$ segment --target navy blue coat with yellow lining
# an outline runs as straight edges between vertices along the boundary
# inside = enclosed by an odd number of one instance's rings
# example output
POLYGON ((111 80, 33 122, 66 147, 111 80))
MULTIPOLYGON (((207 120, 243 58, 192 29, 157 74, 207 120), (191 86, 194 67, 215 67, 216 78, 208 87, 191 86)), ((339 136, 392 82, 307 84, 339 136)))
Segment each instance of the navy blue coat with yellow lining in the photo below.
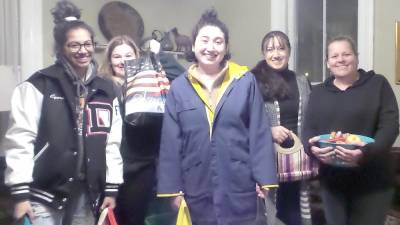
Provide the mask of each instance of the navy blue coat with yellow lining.
POLYGON ((245 68, 230 62, 222 86, 227 86, 213 114, 212 122, 208 121, 206 105, 196 89, 191 76, 187 73, 177 78, 172 84, 167 99, 162 132, 159 167, 158 196, 162 197, 175 196, 182 192, 188 204, 192 219, 195 224, 244 224, 255 220, 257 215, 257 194, 255 189, 256 183, 264 187, 274 187, 277 183, 276 168, 270 127, 265 112, 263 101, 258 89, 254 76, 245 68))

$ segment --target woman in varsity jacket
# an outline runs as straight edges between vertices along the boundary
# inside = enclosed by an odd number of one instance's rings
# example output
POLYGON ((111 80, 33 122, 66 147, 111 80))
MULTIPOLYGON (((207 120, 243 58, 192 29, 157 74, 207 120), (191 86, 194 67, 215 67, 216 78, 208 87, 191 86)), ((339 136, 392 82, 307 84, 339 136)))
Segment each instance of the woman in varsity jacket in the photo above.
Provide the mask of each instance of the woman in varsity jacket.
POLYGON ((52 10, 55 26, 53 32, 55 41, 56 63, 47 68, 40 70, 16 88, 13 94, 9 129, 6 134, 4 145, 7 167, 5 175, 5 183, 10 187, 12 196, 15 201, 14 217, 18 219, 26 215, 36 224, 94 224, 94 215, 100 207, 115 207, 115 198, 119 185, 122 181, 122 161, 119 150, 121 138, 121 119, 118 110, 118 101, 112 82, 97 76, 96 64, 93 59, 94 45, 94 34, 92 29, 80 19, 80 11, 70 2, 62 1, 52 10))

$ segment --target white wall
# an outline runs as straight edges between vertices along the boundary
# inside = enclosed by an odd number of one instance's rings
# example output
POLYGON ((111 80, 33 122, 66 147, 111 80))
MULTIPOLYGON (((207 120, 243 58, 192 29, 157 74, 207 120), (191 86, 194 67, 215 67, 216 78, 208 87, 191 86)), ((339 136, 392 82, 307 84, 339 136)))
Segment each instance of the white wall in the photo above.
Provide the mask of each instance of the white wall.
MULTIPOLYGON (((396 20, 400 21, 400 0, 375 0, 375 28, 374 35, 375 33, 374 42, 374 70, 379 73, 382 74, 389 80, 396 95, 398 104, 400 104, 400 85, 395 85, 395 22, 396 20)), ((395 146, 400 146, 400 138, 398 138, 396 142, 395 146)))
MULTIPOLYGON (((231 40, 231 50, 234 60, 242 64, 253 66, 261 57, 259 46, 262 37, 269 29, 270 25, 270 0, 237 1, 233 0, 144 0, 123 0, 135 8, 141 15, 145 23, 145 37, 154 29, 167 30, 173 27, 178 27, 180 32, 189 36, 193 26, 198 19, 203 10, 211 7, 215 7, 219 13, 221 19, 226 23, 230 30, 231 40)), ((391 83, 399 103, 400 101, 400 85, 396 85, 394 81, 395 73, 395 20, 400 20, 400 13, 399 15, 400 4, 400 0, 375 0, 375 15, 374 19, 375 23, 374 36, 374 70, 386 76, 391 83)), ((50 10, 55 4, 57 0, 42 0, 43 4, 43 61, 45 66, 54 62, 51 56, 53 43, 52 32, 53 25, 50 10)), ((101 43, 105 43, 105 39, 100 32, 97 23, 97 15, 102 5, 110 1, 104 0, 87 0, 83 1, 73 0, 83 11, 83 19, 93 26, 97 35, 97 40, 101 43)), ((0 90, 10 84, 0 83, 0 90)), ((394 146, 400 146, 400 140, 399 138, 394 146)))
MULTIPOLYGON (((42 9, 41 0, 37 0, 34 2, 30 0, 4 0, 0 2, 0 31, 1 29, 0 45, 0 111, 6 111, 10 110, 10 98, 12 91, 17 84, 31 75, 35 71, 43 67, 42 60, 43 49, 42 44, 41 15, 42 9)), ((5 125, 0 124, 0 127, 5 125)))
POLYGON ((10 109, 10 102, 12 91, 19 81, 17 75, 16 77, 17 71, 13 71, 13 67, 10 66, 0 65, 0 111, 9 111, 10 109))
POLYGON ((43 56, 44 52, 42 51, 43 47, 43 32, 41 24, 42 20, 42 0, 20 0, 20 15, 19 19, 20 27, 20 34, 21 42, 20 46, 21 52, 21 81, 25 80, 35 72, 43 67, 43 56))
MULTIPOLYGON (((238 63, 252 67, 261 57, 260 43, 263 36, 269 29, 269 0, 236 1, 218 0, 126 0, 122 0, 137 10, 143 19, 145 26, 145 36, 149 36, 152 30, 156 29, 165 31, 177 26, 179 33, 190 36, 193 27, 204 10, 213 7, 218 11, 221 20, 228 26, 230 33, 230 47, 232 55, 232 59, 238 63)), ((105 39, 100 31, 97 20, 98 13, 103 5, 111 1, 103 0, 86 0, 84 1, 72 0, 78 7, 82 9, 82 19, 92 26, 95 30, 97 42, 106 43, 105 39)), ((52 32, 53 24, 50 10, 56 5, 56 0, 43 0, 43 26, 45 43, 44 48, 44 61, 46 65, 50 64, 54 61, 51 56, 52 52, 52 32)))

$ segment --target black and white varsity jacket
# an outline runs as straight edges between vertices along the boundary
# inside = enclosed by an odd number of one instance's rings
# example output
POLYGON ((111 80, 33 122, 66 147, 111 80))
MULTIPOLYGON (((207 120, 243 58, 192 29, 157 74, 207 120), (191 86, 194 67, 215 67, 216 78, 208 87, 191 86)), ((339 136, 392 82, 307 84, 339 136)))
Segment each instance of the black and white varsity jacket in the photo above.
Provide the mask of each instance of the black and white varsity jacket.
POLYGON ((56 209, 62 210, 70 195, 71 186, 77 178, 78 158, 82 156, 84 161, 85 175, 85 181, 93 209, 98 208, 100 195, 112 196, 117 194, 118 186, 123 182, 122 173, 122 161, 119 149, 121 140, 121 119, 117 95, 111 81, 95 76, 87 83, 88 93, 83 116, 83 132, 84 154, 78 154, 78 145, 75 119, 76 86, 64 70, 62 65, 56 63, 48 68, 38 71, 27 80, 16 87, 11 100, 10 124, 3 143, 7 167, 5 173, 5 182, 10 188, 12 196, 18 201, 25 200, 31 200, 38 201, 56 209))

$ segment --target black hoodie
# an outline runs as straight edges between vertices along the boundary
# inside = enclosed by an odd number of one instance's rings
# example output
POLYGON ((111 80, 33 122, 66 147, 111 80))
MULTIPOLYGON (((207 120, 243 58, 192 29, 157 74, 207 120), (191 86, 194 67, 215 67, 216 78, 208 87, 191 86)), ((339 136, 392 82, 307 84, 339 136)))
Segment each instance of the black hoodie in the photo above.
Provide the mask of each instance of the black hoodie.
POLYGON ((344 133, 350 133, 364 135, 374 138, 375 142, 362 148, 364 156, 360 162, 360 166, 355 168, 342 168, 321 164, 320 174, 322 182, 334 187, 347 190, 351 189, 356 190, 386 187, 393 184, 394 171, 389 152, 398 135, 399 129, 399 120, 397 101, 389 83, 384 76, 376 74, 372 71, 367 72, 362 69, 358 70, 360 77, 352 86, 343 91, 333 85, 334 76, 327 78, 325 82, 315 87, 311 93, 305 119, 303 140, 306 150, 311 154, 307 143, 309 138, 322 134, 326 134, 332 131, 341 131, 344 133))

